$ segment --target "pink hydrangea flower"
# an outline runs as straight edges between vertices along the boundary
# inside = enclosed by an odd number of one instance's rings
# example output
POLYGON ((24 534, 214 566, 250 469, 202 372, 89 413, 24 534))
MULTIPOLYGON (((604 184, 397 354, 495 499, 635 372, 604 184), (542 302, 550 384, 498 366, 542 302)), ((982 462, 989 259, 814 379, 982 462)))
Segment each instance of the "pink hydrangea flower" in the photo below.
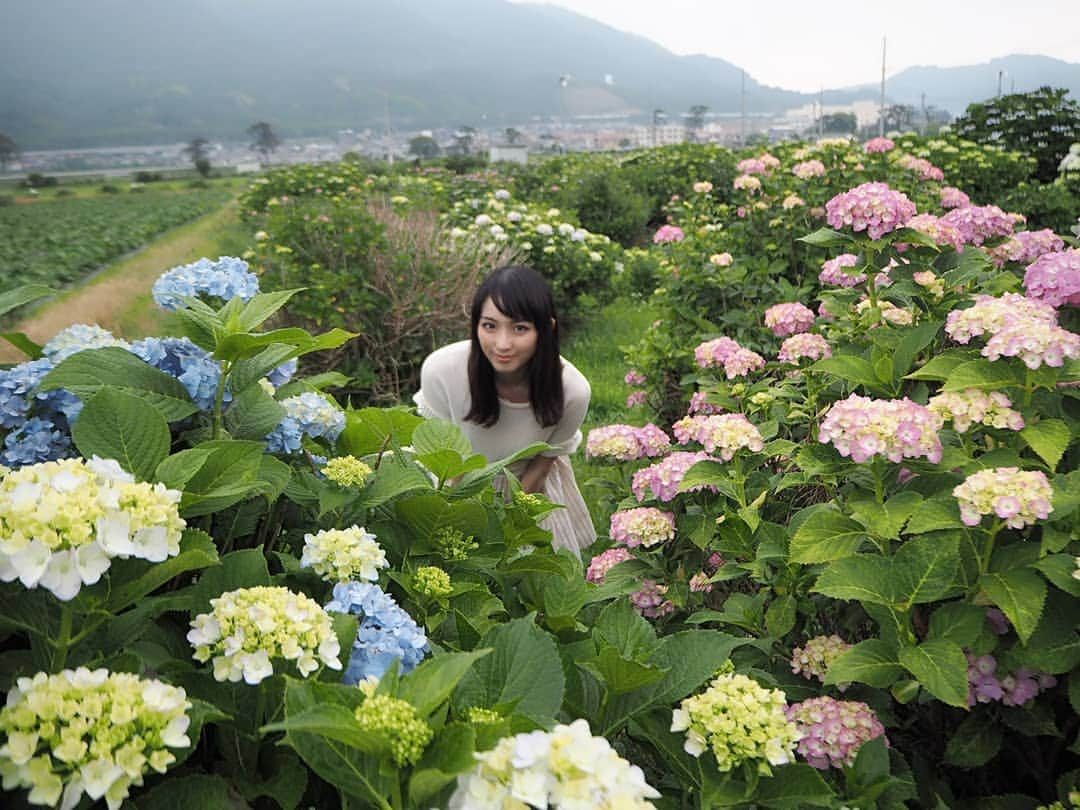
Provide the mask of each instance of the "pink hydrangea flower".
POLYGON ((981 470, 967 477, 964 482, 954 488, 953 493, 959 504, 962 521, 969 526, 979 525, 983 516, 993 514, 1005 521, 1010 528, 1020 529, 1048 517, 1053 508, 1051 502, 1053 495, 1052 487, 1042 471, 1024 471, 1012 466, 981 470))
POLYGON ((634 390, 627 396, 626 405, 629 408, 633 408, 645 404, 647 397, 647 391, 643 390, 634 390))
POLYGON ((947 186, 943 186, 940 190, 940 201, 943 208, 950 209, 970 206, 971 202, 969 196, 958 188, 947 186))
POLYGON ((665 597, 668 590, 666 585, 659 584, 650 579, 643 579, 640 588, 630 595, 630 600, 634 607, 644 618, 657 618, 672 613, 675 605, 665 597))
POLYGON ((867 704, 855 701, 839 701, 831 697, 824 696, 806 700, 788 707, 786 713, 788 720, 796 724, 800 735, 797 752, 809 765, 820 770, 826 770, 830 767, 840 768, 853 766, 858 751, 863 744, 885 734, 884 727, 867 704))
POLYGON ((989 339, 980 354, 993 361, 1003 357, 1017 357, 1029 368, 1034 370, 1045 364, 1050 367, 1063 367, 1065 359, 1080 358, 1080 336, 1051 323, 1041 320, 1025 321, 1019 318, 1010 320, 989 339))
POLYGON ((700 571, 691 577, 688 584, 690 592, 709 593, 714 589, 715 583, 708 582, 710 575, 704 571, 700 571))
POLYGON ((965 243, 963 235, 957 227, 944 221, 940 218, 932 214, 920 214, 913 217, 907 222, 906 227, 923 233, 932 238, 937 245, 948 245, 959 251, 963 249, 965 243))
POLYGON ((998 663, 993 655, 987 654, 976 656, 969 650, 964 649, 968 662, 967 677, 969 685, 968 705, 973 707, 978 703, 1000 702, 1004 705, 1013 706, 1021 706, 1036 697, 1039 692, 1051 688, 1057 684, 1056 678, 1048 673, 1038 673, 1027 667, 1021 666, 1013 673, 999 677, 998 663))
POLYGON ((627 461, 664 455, 671 443, 670 437, 654 424, 650 423, 641 428, 623 424, 615 424, 598 427, 590 431, 586 443, 586 458, 604 458, 619 461, 627 461))
POLYGON ((864 273, 847 273, 841 268, 854 267, 858 264, 858 258, 855 254, 845 253, 824 262, 822 270, 819 275, 819 280, 824 284, 843 287, 854 287, 866 281, 867 277, 864 273))
POLYGON ((733 188, 737 190, 744 190, 752 195, 762 188, 761 181, 755 176, 751 174, 744 174, 735 178, 733 184, 733 188))
POLYGON ((752 351, 744 348, 734 340, 726 337, 722 337, 700 344, 695 350, 695 358, 698 365, 703 368, 723 366, 727 379, 746 375, 751 371, 762 368, 765 364, 764 358, 752 351))
POLYGON ((761 160, 756 158, 747 158, 739 162, 736 167, 741 174, 749 175, 766 174, 768 171, 766 164, 761 160))
POLYGON ((826 167, 820 160, 812 159, 796 164, 792 169, 792 173, 800 179, 807 180, 816 177, 820 177, 826 175, 826 167))
POLYGON ((965 244, 980 246, 988 239, 1012 234, 1014 227, 1014 220, 1000 208, 993 205, 985 206, 968 206, 951 210, 940 219, 943 224, 955 227, 961 235, 965 244))
POLYGON ((899 165, 918 174, 920 180, 941 182, 944 177, 943 171, 935 166, 927 160, 910 155, 904 155, 897 161, 899 165))
POLYGON ((662 225, 656 232, 653 237, 654 244, 677 242, 683 241, 685 237, 683 230, 679 227, 674 225, 662 225))
POLYGON ((857 463, 863 463, 879 455, 894 463, 899 463, 905 458, 925 457, 934 464, 942 458, 942 446, 938 433, 942 423, 940 417, 927 408, 908 399, 875 400, 852 393, 847 399, 832 404, 821 425, 818 441, 832 444, 842 456, 849 457, 857 463))
POLYGON ((802 358, 814 360, 832 356, 831 348, 825 338, 818 334, 805 333, 793 335, 783 341, 777 359, 781 362, 797 365, 802 358))
POLYGON ((1042 321, 1056 325, 1056 311, 1052 305, 1015 293, 1007 293, 999 297, 994 297, 982 294, 974 296, 974 305, 968 308, 954 310, 947 314, 945 331, 956 342, 966 344, 974 337, 994 334, 1003 328, 1007 322, 1018 320, 1027 323, 1042 321))
POLYGON ((646 379, 645 375, 640 372, 636 369, 631 368, 624 377, 624 382, 628 385, 641 385, 645 383, 646 379))
POLYGON ((692 415, 698 413, 707 415, 717 413, 722 413, 723 409, 708 402, 706 392, 700 391, 695 391, 691 397, 688 409, 688 414, 692 415))
POLYGON ((833 197, 826 205, 827 221, 832 228, 851 227, 855 232, 866 231, 871 239, 878 239, 886 234, 904 226, 916 213, 916 206, 905 194, 890 188, 887 184, 879 182, 868 182, 833 197))
POLYGON ((815 316, 812 310, 799 302, 777 304, 767 309, 764 315, 764 324, 772 330, 774 335, 781 337, 806 332, 813 326, 815 316))
MULTIPOLYGON (((680 485, 688 470, 701 460, 717 460, 706 452, 695 452, 675 451, 660 461, 635 472, 632 481, 631 489, 639 502, 643 501, 649 495, 662 502, 669 502, 676 497, 680 485)), ((691 491, 703 489, 715 491, 715 487, 695 486, 691 491)))
POLYGON ((734 262, 732 255, 728 252, 724 252, 722 253, 710 255, 709 262, 715 266, 722 267, 730 266, 734 262))
POLYGON ((1065 249, 1063 240, 1050 229, 1044 229, 1037 231, 1023 231, 1015 233, 1006 241, 990 250, 989 254, 997 267, 1002 267, 1008 262, 1027 264, 1035 261, 1046 254, 1057 253, 1065 249))
POLYGON ((652 507, 640 507, 632 509, 619 511, 612 514, 610 521, 610 535, 613 540, 631 548, 642 546, 648 548, 675 538, 675 514, 652 507))
MULTIPOLYGON (((1025 269, 1024 286, 1028 297, 1043 301, 1055 307, 1080 304, 1080 249, 1072 249, 1061 252, 1048 252, 1038 258, 1025 269)), ((1054 236, 1058 243, 1062 241, 1054 236)))
POLYGON ((1023 429, 1025 425, 1023 417, 1019 412, 1011 408, 1012 402, 1004 393, 997 391, 985 392, 978 389, 968 389, 963 391, 940 393, 930 398, 927 406, 945 421, 952 421, 954 429, 959 433, 964 433, 974 424, 983 424, 997 428, 1017 431, 1023 429))
POLYGON ((636 436, 640 449, 640 457, 649 458, 659 457, 667 453, 671 445, 671 438, 658 426, 650 422, 636 431, 636 436))
POLYGON ((890 139, 883 137, 875 137, 866 142, 864 148, 867 153, 885 153, 894 149, 896 144, 890 139))
POLYGON ((828 669, 832 662, 853 646, 834 634, 829 636, 819 636, 809 639, 804 646, 794 648, 791 661, 791 669, 794 674, 800 674, 806 679, 816 678, 823 683, 828 669))
POLYGON ((672 427, 673 432, 680 443, 699 442, 709 454, 719 450, 722 461, 730 461, 739 449, 746 448, 753 452, 759 452, 764 449, 764 443, 759 431, 743 414, 690 415, 676 422, 672 427))
POLYGON ((707 194, 713 190, 713 184, 708 181, 698 181, 693 184, 692 188, 695 193, 707 194))
POLYGON ((634 555, 627 549, 622 547, 615 547, 607 550, 600 554, 593 557, 586 571, 586 581, 602 585, 609 570, 621 562, 634 559, 634 555))

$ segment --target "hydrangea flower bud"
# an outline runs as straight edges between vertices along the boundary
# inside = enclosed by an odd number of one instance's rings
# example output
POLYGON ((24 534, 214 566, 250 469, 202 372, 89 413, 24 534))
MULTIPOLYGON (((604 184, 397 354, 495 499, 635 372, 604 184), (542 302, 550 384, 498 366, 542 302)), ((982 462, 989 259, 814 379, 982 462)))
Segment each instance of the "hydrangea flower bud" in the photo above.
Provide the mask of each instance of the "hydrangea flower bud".
POLYGON ((389 748, 393 761, 401 768, 417 763, 434 736, 433 730, 419 715, 415 707, 407 701, 384 694, 376 694, 367 697, 354 711, 354 716, 362 731, 380 741, 389 748))

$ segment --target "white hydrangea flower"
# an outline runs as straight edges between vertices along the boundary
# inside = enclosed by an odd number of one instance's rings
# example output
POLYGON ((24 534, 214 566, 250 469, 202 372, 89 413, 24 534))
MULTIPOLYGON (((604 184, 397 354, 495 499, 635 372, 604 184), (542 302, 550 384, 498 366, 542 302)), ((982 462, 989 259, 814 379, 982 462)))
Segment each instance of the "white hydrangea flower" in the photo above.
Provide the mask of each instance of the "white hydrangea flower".
POLYGON ((378 581, 378 569, 388 567, 385 552, 376 541, 376 536, 363 528, 354 525, 347 529, 322 530, 315 534, 305 534, 305 543, 300 563, 302 567, 309 567, 325 579, 334 582, 346 582, 354 580, 378 581))

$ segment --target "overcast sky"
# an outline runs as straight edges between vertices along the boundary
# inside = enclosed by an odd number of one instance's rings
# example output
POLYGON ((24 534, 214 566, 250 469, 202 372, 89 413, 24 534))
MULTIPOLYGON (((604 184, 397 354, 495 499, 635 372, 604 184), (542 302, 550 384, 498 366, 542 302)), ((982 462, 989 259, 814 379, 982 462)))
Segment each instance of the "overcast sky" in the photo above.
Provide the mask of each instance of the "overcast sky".
POLYGON ((952 66, 974 64, 1014 53, 1036 53, 1080 63, 1080 0, 982 0, 978 3, 947 0, 908 0, 902 3, 843 0, 766 0, 759 2, 712 0, 548 0, 548 4, 561 6, 619 29, 646 37, 678 54, 700 53, 722 58, 742 68, 763 84, 806 92, 880 80, 882 37, 887 37, 886 76, 916 65, 952 66))

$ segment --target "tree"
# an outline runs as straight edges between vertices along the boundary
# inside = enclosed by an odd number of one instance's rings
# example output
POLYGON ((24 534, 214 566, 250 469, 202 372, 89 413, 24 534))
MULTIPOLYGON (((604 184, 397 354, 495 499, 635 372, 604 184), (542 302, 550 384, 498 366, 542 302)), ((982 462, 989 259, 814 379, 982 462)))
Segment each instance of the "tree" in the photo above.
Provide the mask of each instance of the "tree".
POLYGON ((440 148, 437 142, 430 135, 419 135, 410 139, 409 144, 409 154, 422 159, 429 159, 437 157, 440 152, 440 148))
POLYGON ((0 171, 6 171, 8 164, 16 160, 19 154, 19 149, 14 139, 4 133, 0 133, 0 171))
POLYGON ((916 110, 914 106, 901 104, 895 104, 887 107, 882 111, 885 131, 906 131, 916 129, 916 110))
POLYGON ((841 112, 837 113, 831 113, 822 115, 819 122, 823 134, 854 134, 858 128, 858 122, 855 114, 847 112, 841 112))
POLYGON ((954 122, 953 131, 961 137, 984 144, 994 144, 1025 153, 1037 159, 1036 178, 1044 182, 1052 182, 1057 174, 1057 167, 1072 143, 1080 141, 1080 103, 1066 99, 1067 89, 1044 86, 1034 91, 1007 95, 986 102, 969 104, 965 113, 954 122))
POLYGON ((454 142, 453 149, 456 154, 467 156, 471 154, 474 140, 477 130, 471 126, 461 126, 454 134, 454 142))
POLYGON ((281 142, 268 122, 260 121, 250 126, 247 131, 252 140, 251 147, 261 155, 262 163, 267 163, 270 154, 274 152, 281 142))
POLYGON ((513 145, 519 143, 523 136, 523 135, 520 131, 513 127, 509 127, 504 130, 504 136, 508 144, 513 145))
POLYGON ((695 142, 699 139, 700 133, 704 126, 705 115, 709 108, 704 105, 693 105, 685 116, 685 125, 687 132, 687 141, 695 142))
POLYGON ((209 143, 205 138, 198 137, 193 139, 183 148, 182 153, 188 156, 196 169, 203 178, 209 176, 211 167, 208 150, 209 143))

